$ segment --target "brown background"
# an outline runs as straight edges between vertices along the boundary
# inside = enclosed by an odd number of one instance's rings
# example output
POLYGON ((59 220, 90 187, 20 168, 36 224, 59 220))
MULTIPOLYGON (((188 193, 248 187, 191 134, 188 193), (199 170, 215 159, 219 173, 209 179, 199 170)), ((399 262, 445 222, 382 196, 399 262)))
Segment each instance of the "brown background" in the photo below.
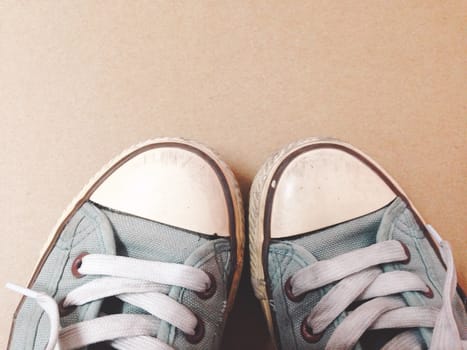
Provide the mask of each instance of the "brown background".
MULTIPOLYGON (((378 160, 403 186, 426 219, 453 245, 460 280, 466 287, 467 275, 465 198, 467 193, 467 115, 467 3, 463 1, 314 1, 0 1, 0 137, 1 143, 0 176, 0 284, 10 281, 25 285, 51 227, 69 201, 103 164, 132 143, 159 136, 181 136, 202 141, 217 150, 233 168, 240 181, 245 199, 253 176, 268 155, 288 142, 314 135, 334 136, 350 142, 378 160)), ((264 323, 245 276, 238 301, 226 333, 225 349, 256 349, 269 348, 264 323)), ((0 349, 5 347, 12 313, 19 298, 13 293, 0 288, 2 315, 0 322, 0 349)))

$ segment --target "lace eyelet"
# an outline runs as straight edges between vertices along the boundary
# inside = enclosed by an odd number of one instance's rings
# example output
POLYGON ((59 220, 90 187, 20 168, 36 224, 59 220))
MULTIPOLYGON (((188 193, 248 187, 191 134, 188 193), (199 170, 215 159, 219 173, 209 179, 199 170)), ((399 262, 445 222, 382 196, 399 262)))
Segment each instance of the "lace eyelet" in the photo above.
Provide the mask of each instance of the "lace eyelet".
POLYGON ((410 250, 409 249, 406 245, 406 244, 401 241, 399 241, 399 242, 404 250, 404 251, 406 255, 406 259, 399 261, 399 263, 404 264, 408 264, 410 262, 411 258, 410 250))
POLYGON ((289 300, 293 301, 294 302, 300 302, 304 299, 305 295, 305 294, 298 295, 294 295, 292 291, 291 279, 292 277, 291 275, 286 281, 285 285, 284 286, 285 293, 289 300))
POLYGON ((301 334, 304 340, 309 343, 317 343, 322 337, 324 333, 324 332, 319 333, 315 334, 307 322, 307 318, 305 317, 302 322, 301 327, 301 334))
POLYGON ((210 285, 208 289, 206 291, 198 292, 195 293, 200 299, 205 300, 211 298, 215 293, 217 288, 216 281, 214 277, 211 273, 207 272, 204 272, 209 276, 210 280, 210 285))
POLYGON ((427 286, 427 290, 421 293, 427 298, 432 299, 434 296, 434 294, 432 289, 428 284, 427 286))
POLYGON ((195 333, 193 335, 185 334, 185 339, 191 344, 196 344, 198 343, 204 338, 205 332, 204 322, 196 315, 197 321, 197 325, 195 329, 195 333))
POLYGON ((82 258, 88 254, 87 252, 83 252, 76 257, 72 264, 71 269, 72 273, 75 278, 81 278, 85 276, 83 275, 78 271, 82 264, 82 258))
POLYGON ((58 306, 60 317, 64 317, 68 315, 74 311, 76 309, 76 305, 64 306, 65 297, 59 302, 58 306))

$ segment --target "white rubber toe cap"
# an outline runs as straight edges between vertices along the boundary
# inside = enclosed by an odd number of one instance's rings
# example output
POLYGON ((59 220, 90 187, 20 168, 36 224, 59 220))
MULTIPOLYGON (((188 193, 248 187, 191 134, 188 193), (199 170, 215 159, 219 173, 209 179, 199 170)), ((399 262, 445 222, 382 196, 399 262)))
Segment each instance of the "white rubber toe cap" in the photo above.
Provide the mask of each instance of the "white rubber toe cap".
POLYGON ((154 146, 143 151, 126 160, 120 165, 115 167, 113 171, 100 185, 92 195, 90 199, 94 202, 109 208, 162 223, 205 234, 224 236, 229 236, 229 211, 226 199, 225 184, 221 183, 222 173, 220 168, 214 160, 198 148, 184 144, 169 143, 154 146))
POLYGON ((312 231, 337 224, 369 213, 379 209, 391 202, 397 196, 377 173, 356 156, 340 148, 328 147, 318 147, 301 153, 291 158, 284 166, 279 179, 271 181, 271 186, 275 187, 271 217, 271 238, 287 237, 312 231))

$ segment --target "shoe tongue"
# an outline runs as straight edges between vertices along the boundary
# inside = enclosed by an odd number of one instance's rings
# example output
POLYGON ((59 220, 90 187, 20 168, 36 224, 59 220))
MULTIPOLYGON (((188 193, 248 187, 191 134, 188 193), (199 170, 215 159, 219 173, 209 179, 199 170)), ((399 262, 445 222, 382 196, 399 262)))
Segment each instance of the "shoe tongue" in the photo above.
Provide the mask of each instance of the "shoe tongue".
POLYGON ((110 222, 116 242, 116 254, 120 256, 126 256, 138 259, 174 263, 183 263, 194 250, 208 241, 206 237, 193 232, 174 227, 113 210, 101 207, 100 209, 110 222))
MULTIPOLYGON (((184 263, 191 253, 210 240, 199 234, 156 222, 124 213, 118 212, 108 208, 98 207, 95 205, 105 216, 110 224, 115 242, 116 250, 116 255, 129 257, 144 260, 156 261, 174 263, 184 263)), ((115 298, 107 298, 104 303, 102 309, 103 313, 121 313, 146 314, 145 311, 130 304, 121 302, 115 298)))
POLYGON ((308 234, 302 236, 292 241, 308 250, 317 260, 330 259, 351 251, 369 246, 376 243, 376 235, 386 209, 386 207, 377 211, 356 219, 328 228, 308 234))

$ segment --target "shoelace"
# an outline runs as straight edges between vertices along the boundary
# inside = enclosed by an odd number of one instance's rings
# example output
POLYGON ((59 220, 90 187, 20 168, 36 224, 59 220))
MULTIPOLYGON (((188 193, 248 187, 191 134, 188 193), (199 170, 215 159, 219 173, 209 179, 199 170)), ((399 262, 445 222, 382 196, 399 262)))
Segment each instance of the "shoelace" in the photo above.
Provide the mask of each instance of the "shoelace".
POLYGON ((125 302, 145 310, 149 314, 119 314, 107 315, 71 325, 62 329, 60 325, 59 304, 49 295, 7 283, 7 287, 35 300, 47 314, 50 322, 50 335, 46 350, 63 350, 80 348, 97 342, 110 341, 113 348, 121 350, 139 349, 144 350, 168 350, 173 348, 155 338, 161 319, 180 329, 189 340, 200 335, 200 330, 204 330, 201 320, 189 309, 167 295, 170 286, 182 287, 196 292, 202 296, 216 286, 212 276, 198 268, 180 264, 140 260, 126 257, 95 254, 78 256, 73 265, 74 275, 98 275, 103 276, 89 282, 71 291, 61 303, 60 308, 66 309, 114 296, 125 302))
MULTIPOLYGON (((408 262, 410 255, 409 251, 403 243, 393 240, 377 243, 371 246, 340 255, 332 259, 319 261, 296 272, 286 283, 286 294, 293 300, 302 297, 307 292, 338 281, 324 296, 303 321, 301 329, 303 337, 309 342, 317 342, 330 324, 355 301, 363 303, 353 311, 350 311, 347 317, 336 327, 325 348, 335 350, 352 349, 367 329, 433 327, 433 333, 430 350, 455 349, 467 349, 467 341, 461 339, 453 313, 452 302, 456 291, 457 281, 453 258, 449 243, 441 239, 431 226, 426 227, 439 242, 441 253, 447 269, 443 292, 443 300, 441 309, 426 307, 408 307, 402 300, 391 295, 409 291, 421 292, 427 297, 433 297, 433 291, 415 273, 403 271, 383 272, 377 265, 394 262, 408 262)), ((399 334, 386 343, 382 350, 422 349, 414 329, 399 334)))

